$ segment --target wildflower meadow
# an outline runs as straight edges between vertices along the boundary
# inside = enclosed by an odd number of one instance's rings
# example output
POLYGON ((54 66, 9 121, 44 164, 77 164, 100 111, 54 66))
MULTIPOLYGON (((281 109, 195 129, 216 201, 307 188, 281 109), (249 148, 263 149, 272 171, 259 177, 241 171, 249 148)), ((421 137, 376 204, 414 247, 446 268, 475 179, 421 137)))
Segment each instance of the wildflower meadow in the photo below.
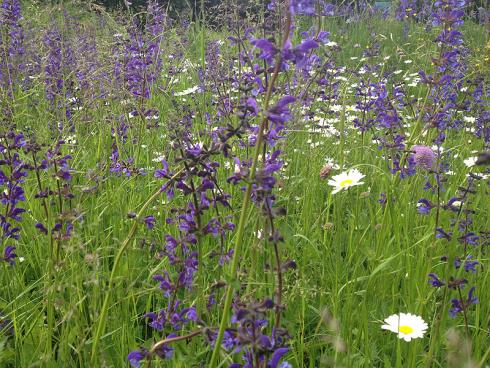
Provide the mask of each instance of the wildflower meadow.
POLYGON ((0 367, 125 367, 294 368, 421 367, 490 368, 490 3, 485 0, 401 0, 387 1, 265 0, 160 0, 0 0, 0 367))

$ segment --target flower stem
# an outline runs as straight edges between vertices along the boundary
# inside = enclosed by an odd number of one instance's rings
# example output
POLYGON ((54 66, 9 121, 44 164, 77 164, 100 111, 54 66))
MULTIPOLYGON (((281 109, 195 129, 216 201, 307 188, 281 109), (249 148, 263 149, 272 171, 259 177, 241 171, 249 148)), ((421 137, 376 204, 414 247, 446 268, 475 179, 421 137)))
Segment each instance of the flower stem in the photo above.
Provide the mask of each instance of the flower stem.
POLYGON ((458 292, 461 304, 463 305, 463 313, 465 325, 466 336, 469 340, 470 338, 469 327, 467 313, 467 306, 464 299, 462 295, 461 289, 458 285, 458 292))
MULTIPOLYGON (((214 346, 210 362, 208 368, 216 368, 217 360, 224 334, 225 329, 228 323, 229 313, 231 306, 233 294, 236 286, 235 282, 237 279, 238 262, 239 262, 247 218, 252 188, 259 159, 259 155, 264 139, 264 133, 268 123, 267 115, 263 117, 260 125, 255 148, 250 172, 250 176, 243 199, 241 211, 235 243, 231 269, 230 280, 228 280, 224 306, 218 333, 214 346)), ((274 84, 278 77, 282 60, 282 55, 279 51, 276 61, 272 77, 268 86, 264 102, 264 112, 268 110, 274 84)), ((288 11, 288 13, 282 37, 281 51, 283 49, 289 35, 289 31, 291 24, 291 17, 288 11)))
POLYGON ((153 345, 150 351, 152 354, 161 346, 175 342, 192 338, 203 333, 206 329, 207 328, 202 328, 185 335, 168 338, 159 341, 153 345))

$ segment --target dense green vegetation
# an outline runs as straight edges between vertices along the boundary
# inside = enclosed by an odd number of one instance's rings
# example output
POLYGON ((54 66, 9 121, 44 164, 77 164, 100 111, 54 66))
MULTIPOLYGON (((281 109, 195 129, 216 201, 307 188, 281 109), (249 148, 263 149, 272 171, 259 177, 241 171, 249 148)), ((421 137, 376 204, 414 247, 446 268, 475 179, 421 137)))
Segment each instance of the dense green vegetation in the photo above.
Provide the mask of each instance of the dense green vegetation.
MULTIPOLYGON (((267 153, 279 149, 284 163, 275 173, 274 206, 282 216, 268 216, 263 206, 243 207, 244 189, 255 177, 235 185, 228 179, 237 173, 236 160, 253 159, 254 145, 249 141, 263 117, 271 114, 266 91, 254 95, 239 78, 266 65, 256 76, 261 79, 275 74, 243 35, 249 25, 258 39, 272 31, 278 43, 280 30, 272 20, 263 27, 263 13, 243 12, 251 19, 237 19, 234 10, 208 16, 214 23, 207 28, 191 19, 175 21, 156 36, 142 39, 158 40, 160 63, 148 96, 135 95, 122 75, 129 72, 127 55, 132 33, 151 23, 144 15, 108 9, 120 3, 106 0, 107 11, 76 3, 63 4, 25 3, 23 24, 28 62, 11 95, 3 89, 1 143, 6 146, 8 130, 23 134, 25 141, 41 145, 35 153, 19 147, 19 157, 31 168, 22 185, 25 194, 19 239, 2 238, 1 246, 16 244, 15 265, 0 262, 0 367, 128 367, 128 354, 142 346, 148 347, 174 332, 181 336, 205 326, 215 334, 222 318, 225 290, 234 289, 237 304, 276 299, 278 288, 274 228, 281 232, 280 258, 297 266, 282 273, 281 308, 268 310, 268 334, 278 313, 290 337, 285 358, 292 367, 487 367, 490 352, 488 246, 490 219, 488 166, 472 165, 466 161, 489 148, 484 136, 475 133, 490 100, 488 34, 475 19, 466 18, 461 30, 464 37, 465 88, 457 96, 459 105, 470 100, 468 109, 454 108, 451 119, 462 124, 446 131, 444 143, 435 148, 440 132, 424 119, 437 108, 430 95, 436 87, 421 81, 420 70, 437 76, 437 58, 443 52, 436 41, 441 27, 427 27, 428 23, 364 13, 360 16, 296 17, 291 39, 295 46, 307 37, 301 34, 313 27, 330 32, 328 40, 310 52, 322 59, 305 76, 293 62, 279 74, 269 102, 272 107, 285 95, 295 96, 281 139, 260 151, 258 170, 267 165, 267 153), (230 139, 229 155, 215 153, 204 159, 219 163, 213 177, 218 184, 208 193, 229 192, 229 206, 203 210, 196 231, 199 264, 192 287, 174 292, 185 307, 195 306, 200 319, 187 322, 180 331, 151 329, 144 314, 166 308, 168 301, 155 277, 176 268, 165 251, 168 233, 177 238, 187 231, 174 224, 181 208, 204 199, 193 197, 202 178, 186 166, 195 161, 185 159, 179 139, 212 148, 216 131, 223 126, 240 127, 240 107, 248 97, 257 99, 259 114, 250 117, 250 129, 230 139), (374 124, 363 131, 355 119, 378 121, 383 109, 361 111, 358 89, 363 85, 386 86, 388 99, 400 116, 405 148, 382 144, 400 132, 374 124), (406 342, 381 329, 384 318, 404 311, 423 317, 429 327, 423 338, 406 342), (404 166, 416 145, 432 147, 438 163, 412 168, 414 172, 406 177, 392 168, 398 156, 404 166), (57 36, 62 41, 60 76, 64 81, 53 99, 49 100, 49 69, 57 36), (333 194, 329 178, 355 168, 363 174, 362 184, 333 194), (230 263, 217 260, 236 245, 241 214, 245 209, 242 244, 237 273, 230 272, 230 263), (430 273, 468 278, 467 288, 434 288, 428 282, 430 273), (176 189, 174 199, 157 192, 171 177, 188 171, 189 193, 176 189), (479 301, 454 318, 449 315, 452 298, 466 298, 470 286, 475 286, 479 301), (236 224, 223 238, 200 232, 213 217, 236 224), (58 145, 68 166, 33 170, 58 145), (467 260, 469 254, 479 262, 474 273, 451 269, 456 259, 467 260), (478 246, 468 245, 457 238, 467 231, 479 235, 478 246), (164 158, 172 171, 165 179, 154 176, 164 158), (434 207, 427 216, 419 213, 421 198, 428 198, 434 207), (468 93, 482 85, 482 103, 475 102, 468 93), (449 240, 436 236, 438 227, 455 232, 449 240), (395 86, 403 86, 405 104, 397 104, 395 86), (465 210, 454 211, 448 203, 457 196, 465 210), (456 228, 464 216, 472 219, 463 232, 456 228), (238 53, 249 49, 253 65, 238 53), (471 195, 460 199, 461 188, 471 188, 471 195), (227 42, 230 35, 241 39, 244 44, 227 42), (480 176, 470 187, 468 173, 480 176), (57 35, 46 42, 46 35, 55 30, 57 35), (207 308, 211 295, 218 304, 207 308), (133 17, 144 20, 135 27, 133 17), (62 178, 65 168, 72 178, 62 178), (43 199, 42 189, 52 192, 43 199), (59 222, 62 230, 52 230, 59 222), (48 229, 40 231, 39 222, 48 229)), ((174 343, 173 359, 151 361, 151 367, 207 367, 214 349, 204 335, 174 343)), ((221 367, 243 362, 239 352, 219 350, 221 367)), ((175 2, 172 9, 188 9, 196 4, 175 2)), ((283 17, 271 17, 280 24, 283 17)))

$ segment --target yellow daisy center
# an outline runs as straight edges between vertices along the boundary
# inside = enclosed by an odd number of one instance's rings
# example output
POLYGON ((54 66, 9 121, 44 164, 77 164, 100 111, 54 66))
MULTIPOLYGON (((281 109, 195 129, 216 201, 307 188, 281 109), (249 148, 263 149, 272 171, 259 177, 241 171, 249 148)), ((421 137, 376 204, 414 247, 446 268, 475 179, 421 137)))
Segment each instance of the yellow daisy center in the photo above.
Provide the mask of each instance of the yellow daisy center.
POLYGON ((351 179, 346 179, 341 182, 340 183, 340 187, 345 187, 345 186, 353 183, 353 180, 351 179))
POLYGON ((399 327, 399 332, 405 334, 409 334, 414 332, 412 331, 414 331, 412 327, 405 325, 399 327))

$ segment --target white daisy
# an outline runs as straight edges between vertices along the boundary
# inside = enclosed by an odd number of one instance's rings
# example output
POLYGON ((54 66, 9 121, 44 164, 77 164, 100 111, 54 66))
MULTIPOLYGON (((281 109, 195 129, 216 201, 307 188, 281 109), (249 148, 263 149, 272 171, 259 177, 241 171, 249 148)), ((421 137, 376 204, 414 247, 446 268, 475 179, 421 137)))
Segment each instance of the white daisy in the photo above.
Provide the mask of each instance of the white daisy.
POLYGON ((325 160, 325 165, 331 166, 333 170, 338 170, 340 167, 335 161, 334 159, 330 157, 326 157, 325 160))
POLYGON ((366 176, 356 169, 352 169, 342 173, 338 175, 333 176, 331 180, 327 181, 329 185, 335 187, 331 194, 335 194, 342 190, 349 188, 353 186, 364 184, 364 182, 359 181, 366 176))
POLYGON ((476 164, 477 158, 478 157, 469 157, 469 158, 463 161, 466 166, 468 167, 472 167, 476 164))
POLYGON ((428 327, 427 323, 420 317, 409 313, 399 313, 401 314, 392 315, 385 319, 384 322, 385 324, 380 327, 383 329, 388 330, 398 334, 398 338, 402 339, 406 341, 411 341, 411 339, 422 338, 428 327))
POLYGON ((199 86, 195 86, 190 88, 183 90, 185 91, 174 93, 174 96, 184 96, 195 93, 196 92, 199 90, 199 86))
POLYGON ((154 152, 155 157, 150 161, 157 163, 158 163, 165 159, 165 157, 162 153, 156 152, 154 152))

